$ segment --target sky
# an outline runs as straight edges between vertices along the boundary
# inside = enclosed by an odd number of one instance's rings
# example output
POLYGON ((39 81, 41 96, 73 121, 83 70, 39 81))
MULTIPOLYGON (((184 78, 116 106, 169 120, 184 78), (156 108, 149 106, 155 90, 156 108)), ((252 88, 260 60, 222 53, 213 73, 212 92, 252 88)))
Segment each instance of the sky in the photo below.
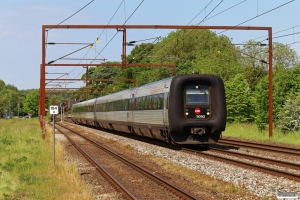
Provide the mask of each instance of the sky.
MULTIPOLYGON (((20 90, 29 89, 38 89, 40 85, 40 65, 42 61, 42 25, 94 25, 143 25, 175 25, 228 26, 257 26, 272 27, 273 33, 273 42, 280 42, 288 45, 300 55, 300 0, 166 0, 63 0, 50 0, 46 1, 36 0, 0 0, 0 79, 7 84, 13 85, 20 90)), ((79 59, 86 58, 108 59, 105 61, 121 61, 122 45, 122 33, 115 30, 91 29, 52 29, 47 31, 47 42, 62 43, 93 43, 99 38, 100 42, 95 44, 93 49, 87 47, 67 57, 79 59)), ((219 34, 223 34, 231 38, 234 44, 238 44, 253 40, 266 42, 268 31, 211 30, 219 34)), ((149 38, 165 37, 173 30, 157 29, 129 29, 126 35, 126 41, 135 41, 154 42, 149 38)), ((46 62, 52 61, 84 47, 84 44, 57 44, 46 46, 46 62)), ((83 67, 46 67, 46 78, 80 78, 85 71, 83 67)), ((71 88, 84 86, 83 82, 57 83, 60 87, 71 88)), ((59 60, 54 63, 91 63, 87 60, 59 60)), ((125 51, 129 54, 133 47, 128 46, 125 51)), ((53 85, 46 88, 57 87, 53 85)), ((96 61, 100 63, 104 61, 96 61)))

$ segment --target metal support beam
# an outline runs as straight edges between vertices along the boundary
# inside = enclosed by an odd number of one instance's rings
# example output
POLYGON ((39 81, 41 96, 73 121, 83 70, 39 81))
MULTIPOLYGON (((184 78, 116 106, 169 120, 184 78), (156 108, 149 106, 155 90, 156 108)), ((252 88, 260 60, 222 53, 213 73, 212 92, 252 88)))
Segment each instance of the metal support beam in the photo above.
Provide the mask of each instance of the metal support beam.
POLYGON ((272 126, 273 118, 273 111, 272 113, 273 107, 273 99, 272 101, 273 93, 273 89, 272 91, 273 86, 272 81, 273 81, 272 68, 273 64, 272 63, 273 59, 272 48, 272 28, 270 28, 269 30, 268 28, 268 33, 269 49, 268 54, 269 52, 269 138, 272 138, 273 134, 272 136, 273 124, 272 126))
MULTIPOLYGON (((122 58, 122 63, 118 65, 116 64, 85 64, 87 65, 79 64, 71 64, 68 66, 119 66, 125 68, 133 65, 126 63, 126 29, 201 29, 224 30, 245 30, 249 31, 254 30, 264 30, 268 31, 269 51, 269 113, 269 137, 272 138, 272 116, 273 118, 272 109, 272 61, 272 27, 245 26, 192 26, 170 25, 42 25, 42 57, 40 87, 40 97, 39 101, 40 105, 40 113, 39 111, 41 128, 43 129, 43 133, 44 135, 45 119, 45 66, 64 66, 62 65, 53 64, 51 65, 47 65, 45 60, 46 56, 46 52, 45 45, 46 45, 45 32, 49 29, 116 29, 119 31, 123 31, 122 58)), ((49 62, 50 64, 56 61, 56 60, 49 62)), ((64 58, 65 56, 58 59, 57 60, 64 58)), ((162 66, 167 66, 165 65, 159 65, 162 66)), ((174 69, 174 74, 176 72, 174 69)))

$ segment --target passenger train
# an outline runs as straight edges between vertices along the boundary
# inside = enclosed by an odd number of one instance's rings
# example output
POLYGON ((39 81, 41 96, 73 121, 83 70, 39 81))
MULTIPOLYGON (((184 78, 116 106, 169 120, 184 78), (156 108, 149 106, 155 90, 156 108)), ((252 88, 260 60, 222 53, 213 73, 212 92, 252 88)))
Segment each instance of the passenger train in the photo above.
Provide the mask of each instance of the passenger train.
POLYGON ((224 85, 222 79, 218 76, 214 75, 192 74, 187 75, 180 75, 158 81, 122 91, 81 102, 72 105, 71 114, 72 119, 74 123, 96 126, 101 128, 119 131, 165 141, 174 144, 213 144, 217 142, 221 134, 225 129, 226 125, 226 106, 224 85))

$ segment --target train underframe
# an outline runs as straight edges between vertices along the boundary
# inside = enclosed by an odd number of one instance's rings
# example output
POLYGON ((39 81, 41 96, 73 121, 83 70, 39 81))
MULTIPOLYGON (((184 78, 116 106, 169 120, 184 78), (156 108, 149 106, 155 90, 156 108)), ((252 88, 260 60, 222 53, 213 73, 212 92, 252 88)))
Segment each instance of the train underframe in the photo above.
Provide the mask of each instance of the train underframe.
POLYGON ((114 122, 102 120, 97 120, 97 121, 90 119, 73 119, 74 123, 79 124, 83 124, 98 127, 103 129, 107 129, 112 130, 138 135, 144 137, 152 138, 174 144, 215 144, 218 140, 220 136, 220 132, 211 132, 211 127, 184 127, 184 131, 179 133, 180 132, 170 132, 168 125, 139 124, 135 123, 121 122, 114 122), (196 133, 194 130, 202 130, 196 133), (202 131, 205 130, 205 133, 202 131))

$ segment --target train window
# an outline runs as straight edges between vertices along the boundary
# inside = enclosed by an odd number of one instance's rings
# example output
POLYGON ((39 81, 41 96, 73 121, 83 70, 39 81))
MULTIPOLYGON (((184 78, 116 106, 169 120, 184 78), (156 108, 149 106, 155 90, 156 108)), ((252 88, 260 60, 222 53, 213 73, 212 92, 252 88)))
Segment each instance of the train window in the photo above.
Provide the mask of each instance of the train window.
POLYGON ((152 95, 152 109, 162 109, 163 107, 163 100, 164 96, 163 94, 160 94, 156 95, 152 95))
POLYGON ((122 100, 117 101, 115 102, 116 106, 116 110, 115 108, 116 111, 122 110, 123 105, 122 100))
POLYGON ((205 103, 209 103, 209 86, 205 85, 189 85, 185 87, 186 97, 186 104, 194 104, 205 103))
POLYGON ((157 109, 158 107, 158 96, 156 95, 151 96, 153 97, 152 100, 153 104, 152 102, 152 109, 157 109))
POLYGON ((150 97, 149 96, 145 96, 145 101, 144 108, 145 110, 149 110, 150 108, 150 97))
POLYGON ((129 108, 129 99, 125 99, 124 101, 123 99, 123 110, 128 110, 129 108))
POLYGON ((145 110, 146 106, 145 104, 146 102, 146 98, 148 97, 144 96, 142 98, 141 109, 144 110, 145 110))
POLYGON ((159 105, 158 109, 162 109, 163 108, 163 104, 164 94, 162 93, 163 94, 159 94, 159 105))
POLYGON ((109 111, 113 111, 113 107, 112 102, 109 102, 108 106, 109 106, 108 112, 109 111))
POLYGON ((130 100, 130 110, 134 110, 135 100, 136 99, 132 98, 130 100))
POLYGON ((97 112, 101 112, 105 111, 105 104, 98 104, 97 107, 97 112))
POLYGON ((139 98, 136 98, 136 110, 140 110, 141 108, 141 97, 137 97, 139 98))

